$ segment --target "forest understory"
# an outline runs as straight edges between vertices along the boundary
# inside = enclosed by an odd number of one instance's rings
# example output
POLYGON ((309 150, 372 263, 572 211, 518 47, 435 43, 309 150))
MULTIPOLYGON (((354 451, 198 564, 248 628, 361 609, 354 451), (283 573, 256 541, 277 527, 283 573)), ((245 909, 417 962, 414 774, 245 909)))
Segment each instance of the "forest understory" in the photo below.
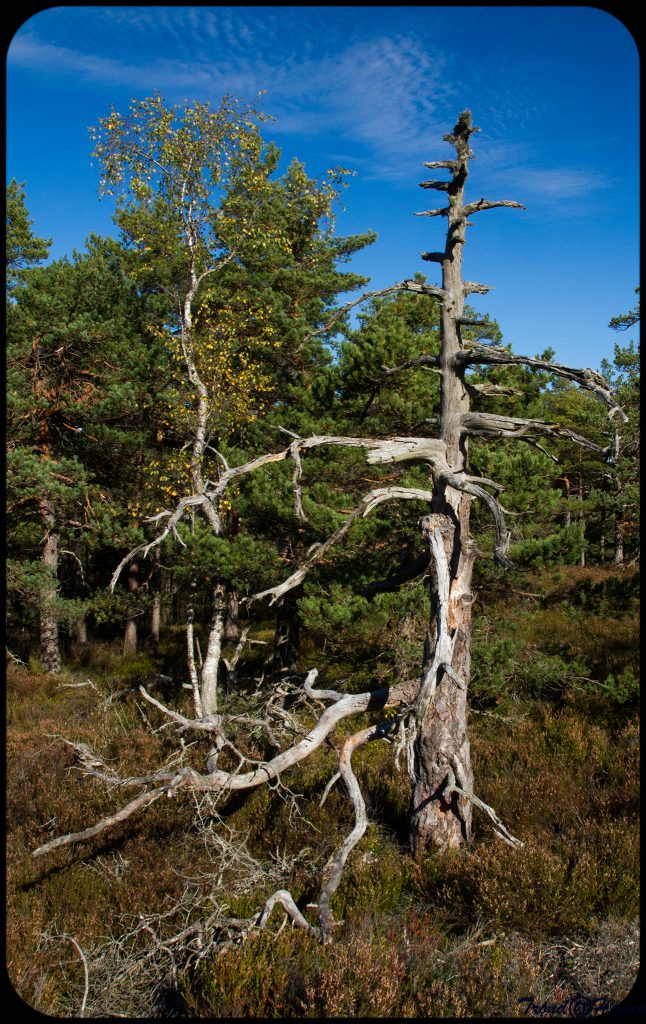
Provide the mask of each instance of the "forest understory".
MULTIPOLYGON (((156 659, 143 653, 124 660, 116 645, 94 643, 71 651, 62 676, 44 675, 21 649, 18 630, 8 662, 8 972, 17 993, 29 1005, 52 1016, 193 1017, 432 1017, 597 1015, 625 998, 635 983, 639 959, 638 711, 633 683, 638 675, 638 570, 634 567, 570 567, 519 574, 488 595, 486 613, 476 616, 470 725, 479 791, 525 845, 515 850, 500 842, 484 815, 474 818, 474 839, 460 850, 413 859, 406 848, 410 783, 406 771, 395 769, 392 744, 372 743, 356 756, 355 771, 365 796, 370 824, 349 862, 333 906, 342 923, 329 946, 293 928, 286 915, 275 913, 267 929, 239 943, 224 941, 202 958, 175 940, 182 931, 220 907, 233 918, 253 914, 276 888, 287 887, 303 912, 316 898, 321 867, 348 832, 353 808, 338 786, 318 805, 338 759, 333 742, 284 776, 280 785, 218 801, 204 793, 165 800, 94 838, 34 860, 32 850, 51 836, 83 828, 118 806, 110 786, 80 776, 76 746, 83 744, 123 776, 154 770, 178 753, 165 721, 137 692, 142 683, 164 703, 174 698, 190 714, 190 695, 181 696, 182 647, 180 630, 165 630, 156 659)), ((316 660, 323 685, 362 686, 368 663, 366 647, 341 636, 322 656, 306 646, 300 653, 304 671, 316 660)), ((225 696, 232 712, 249 706, 249 677, 265 655, 258 644, 240 667, 240 685, 225 696)), ((253 632, 258 639, 272 636, 270 621, 253 632)), ((411 640, 424 623, 406 620, 411 640)))

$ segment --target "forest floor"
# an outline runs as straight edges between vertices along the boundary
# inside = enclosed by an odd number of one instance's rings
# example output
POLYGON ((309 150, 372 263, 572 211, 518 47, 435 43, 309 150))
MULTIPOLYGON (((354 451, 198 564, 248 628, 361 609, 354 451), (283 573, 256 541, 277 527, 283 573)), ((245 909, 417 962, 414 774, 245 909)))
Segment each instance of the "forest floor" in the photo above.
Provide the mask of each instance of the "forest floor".
MULTIPOLYGON (((327 946, 273 918, 268 931, 198 960, 185 958, 170 939, 218 903, 232 916, 249 916, 276 888, 289 888, 301 909, 316 899, 321 868, 351 828, 351 805, 337 785, 321 809, 320 796, 337 763, 332 745, 293 770, 278 789, 263 788, 219 805, 207 797, 166 800, 95 838, 34 859, 31 850, 57 835, 85 828, 126 802, 105 784, 81 776, 72 742, 85 745, 121 774, 148 771, 178 755, 176 739, 135 689, 165 669, 144 656, 126 662, 98 644, 60 677, 44 676, 34 664, 7 663, 8 774, 7 779, 7 963, 13 988, 25 1003, 51 1016, 194 1017, 500 1017, 597 1015, 625 998, 635 983, 639 959, 639 813, 638 610, 634 570, 570 569, 494 593, 474 639, 473 711, 470 723, 476 791, 525 845, 515 850, 500 842, 476 811, 473 842, 461 850, 415 862, 406 851, 409 786, 406 772, 394 769, 392 746, 372 743, 357 756, 355 769, 366 798, 370 827, 350 859, 333 910, 344 923, 327 946)), ((160 700, 173 700, 162 686, 160 700)))

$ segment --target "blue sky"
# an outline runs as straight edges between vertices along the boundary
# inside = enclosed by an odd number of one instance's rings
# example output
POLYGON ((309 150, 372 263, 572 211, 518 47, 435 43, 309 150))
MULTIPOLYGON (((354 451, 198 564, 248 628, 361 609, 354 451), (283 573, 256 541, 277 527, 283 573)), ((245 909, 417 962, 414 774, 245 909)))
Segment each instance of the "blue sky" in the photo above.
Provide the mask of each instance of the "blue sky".
POLYGON ((116 234, 108 200, 98 201, 98 168, 92 165, 88 128, 114 107, 124 113, 130 101, 159 91, 169 104, 196 99, 217 104, 224 92, 254 102, 276 119, 263 132, 283 148, 283 168, 296 155, 313 177, 338 164, 355 170, 336 224, 340 235, 375 229, 379 241, 353 259, 351 268, 372 278, 368 288, 381 288, 421 270, 435 284, 439 267, 420 261, 420 252, 442 246, 444 220, 413 215, 436 204, 438 195, 417 187, 428 174, 422 162, 450 157, 453 151, 441 139, 467 107, 482 130, 472 140, 475 155, 468 184, 468 198, 509 199, 524 203, 526 211, 495 209, 475 217, 464 255, 465 277, 494 286, 487 296, 472 296, 474 307, 497 318, 514 351, 534 355, 551 345, 559 362, 597 367, 620 338, 606 327, 610 318, 633 307, 638 279, 639 169, 638 51, 629 30, 611 14, 594 7, 428 6, 268 7, 60 6, 40 11, 23 23, 9 44, 7 63, 7 178, 26 182, 27 202, 37 234, 53 238, 53 257, 83 249, 88 233, 116 234))

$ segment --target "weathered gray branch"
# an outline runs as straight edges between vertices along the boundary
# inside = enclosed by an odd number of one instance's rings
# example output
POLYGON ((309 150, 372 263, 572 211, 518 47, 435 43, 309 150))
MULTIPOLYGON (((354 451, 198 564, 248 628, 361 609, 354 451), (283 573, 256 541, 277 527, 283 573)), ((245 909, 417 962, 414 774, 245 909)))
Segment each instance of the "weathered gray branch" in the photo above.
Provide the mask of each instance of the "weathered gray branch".
POLYGON ((149 791, 141 794, 118 811, 104 818, 96 824, 81 831, 61 836, 39 847, 32 852, 32 856, 39 856, 62 846, 78 842, 92 837, 120 822, 125 820, 138 811, 144 808, 169 791, 170 787, 164 787, 149 791))
POLYGON ((440 372, 439 367, 440 365, 438 356, 428 355, 423 355, 392 368, 386 366, 382 366, 383 374, 382 380, 388 377, 401 372, 406 369, 419 366, 423 367, 427 367, 437 372, 440 372))
POLYGON ((435 189, 448 192, 452 184, 450 181, 440 180, 427 180, 419 183, 419 187, 426 189, 435 189))
POLYGON ((485 294, 492 290, 492 286, 470 281, 463 281, 463 289, 465 295, 474 293, 485 294))
MULTIPOLYGON (((325 710, 313 727, 302 740, 267 761, 258 763, 254 768, 246 772, 229 772, 217 769, 205 775, 188 766, 165 773, 156 773, 156 780, 163 780, 164 784, 141 794, 118 811, 105 817, 88 829, 58 837, 33 851, 33 856, 40 856, 57 848, 87 839, 125 820, 163 795, 171 796, 179 789, 202 792, 224 792, 252 789, 272 781, 317 750, 338 723, 346 718, 368 711, 374 711, 410 702, 418 685, 407 681, 393 686, 358 694, 335 695, 333 705, 325 710)), ((313 669, 307 677, 310 689, 317 673, 313 669)), ((127 783, 134 784, 143 780, 130 779, 127 783)), ((110 779, 115 785, 123 784, 117 779, 110 779)), ((327 695, 325 691, 317 691, 320 696, 327 695)), ((168 709, 161 707, 168 715, 168 709)))
POLYGON ((414 560, 406 563, 395 573, 385 579, 369 583, 365 587, 357 589, 358 594, 365 597, 369 600, 376 594, 384 592, 391 592, 396 590, 405 583, 420 576, 426 569, 430 562, 430 554, 427 550, 414 560))
POLYGON ((502 415, 479 412, 470 412, 462 415, 461 419, 464 432, 471 436, 503 437, 524 440, 528 439, 527 435, 536 434, 568 440, 597 453, 606 454, 608 450, 598 445, 587 438, 557 424, 543 421, 519 417, 510 417, 502 415))
POLYGON ((406 279, 384 289, 369 291, 364 293, 358 298, 346 304, 334 313, 322 326, 307 334, 306 338, 300 343, 299 348, 302 348, 306 341, 330 330, 331 327, 353 308, 371 299, 382 298, 403 291, 408 291, 431 295, 440 298, 444 297, 442 289, 429 285, 423 284, 412 279, 406 279))
POLYGON ((583 388, 592 392, 602 399, 609 408, 609 416, 618 416, 626 423, 628 418, 609 389, 608 383, 602 375, 589 368, 579 369, 545 360, 514 354, 505 349, 484 346, 477 343, 469 343, 468 347, 455 355, 458 363, 463 366, 474 364, 505 365, 528 365, 570 379, 583 388))
MULTIPOLYGON (((361 502, 345 520, 326 540, 315 547, 303 564, 282 583, 252 595, 243 600, 247 604, 269 597, 272 604, 290 590, 301 584, 310 570, 348 531, 355 520, 366 515, 382 502, 397 499, 418 500, 428 502, 432 501, 432 492, 414 488, 390 487, 375 489, 364 496, 361 502)), ((386 457, 372 459, 368 456, 368 462, 397 461, 386 457)), ((381 456, 381 447, 374 450, 381 456)))
MULTIPOLYGON (((479 498, 487 504, 493 516, 496 530, 496 540, 494 548, 494 560, 500 565, 507 568, 511 568, 512 564, 507 555, 510 539, 510 535, 507 530, 502 509, 498 501, 494 498, 482 487, 475 482, 476 478, 459 476, 452 471, 441 471, 440 479, 447 484, 455 489, 479 498)), ((491 485, 491 480, 486 482, 491 485)))
MULTIPOLYGON (((503 207, 525 209, 523 205, 514 201, 490 201, 483 199, 463 206, 461 211, 462 215, 462 220, 464 220, 473 213, 495 208, 499 207, 503 207)), ((418 212, 415 216, 426 216, 430 217, 441 216, 448 216, 451 211, 452 207, 447 207, 418 212)))
POLYGON ((308 923, 296 905, 290 893, 286 890, 279 890, 272 895, 266 902, 264 908, 258 916, 255 922, 255 927, 261 929, 265 927, 276 905, 280 905, 284 909, 291 919, 298 927, 319 938, 319 933, 317 929, 308 923))
POLYGON ((490 396, 508 396, 521 395, 522 393, 519 389, 509 386, 501 385, 489 382, 473 383, 465 380, 464 385, 469 395, 473 396, 477 395, 490 396))
POLYGON ((492 201, 482 199, 468 204, 463 207, 463 212, 466 218, 476 212, 502 207, 509 208, 526 209, 524 205, 514 201, 498 200, 500 201, 492 201))
POLYGON ((351 764, 352 754, 357 748, 372 740, 385 737, 392 729, 392 724, 380 723, 364 729, 346 739, 341 750, 339 760, 339 773, 345 783, 355 811, 355 823, 351 831, 335 855, 328 863, 325 870, 326 880, 321 890, 318 901, 318 912, 322 935, 325 939, 329 939, 334 923, 329 906, 330 900, 339 886, 347 858, 365 833, 368 824, 365 802, 351 764))
POLYGON ((463 768, 455 754, 449 757, 450 763, 447 767, 446 783, 443 792, 443 797, 448 803, 453 792, 465 798, 485 812, 490 818, 493 823, 496 835, 513 848, 520 848, 525 845, 509 832, 492 807, 473 794, 465 785, 463 768), (456 783, 456 776, 460 784, 456 783))

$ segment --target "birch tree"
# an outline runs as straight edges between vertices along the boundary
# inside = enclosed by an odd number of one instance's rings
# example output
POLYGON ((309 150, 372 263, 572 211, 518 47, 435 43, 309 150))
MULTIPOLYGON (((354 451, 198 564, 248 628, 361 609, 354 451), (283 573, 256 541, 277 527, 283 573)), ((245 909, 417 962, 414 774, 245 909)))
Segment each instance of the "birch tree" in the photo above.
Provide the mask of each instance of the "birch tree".
MULTIPOLYGON (((295 513, 304 518, 303 490, 308 484, 307 455, 315 451, 345 448, 363 451, 368 466, 388 466, 393 475, 414 463, 424 467, 427 485, 414 487, 392 483, 369 490, 330 534, 311 547, 288 577, 248 597, 245 605, 273 604, 302 583, 315 566, 330 555, 357 522, 377 508, 399 501, 415 503, 428 558, 431 615, 417 674, 356 694, 317 685, 318 669, 313 664, 293 690, 278 689, 267 698, 263 716, 235 716, 236 729, 265 730, 276 752, 259 761, 229 740, 233 717, 222 713, 188 717, 160 703, 142 688, 141 694, 166 721, 213 744, 202 769, 187 764, 138 778, 120 779, 96 757, 78 750, 86 774, 111 783, 116 789, 134 787, 140 792, 119 810, 81 832, 55 838, 34 851, 36 856, 95 835, 159 799, 188 791, 222 795, 276 783, 298 763, 312 755, 335 732, 339 768, 324 790, 322 800, 336 782, 343 782, 354 808, 354 827, 323 869, 315 926, 284 889, 274 894, 253 918, 229 924, 240 935, 265 926, 275 905, 281 905, 296 925, 328 941, 334 930, 333 900, 348 860, 367 827, 366 805, 351 762, 370 741, 392 741, 399 763, 405 763, 411 780, 410 841, 414 856, 456 848, 471 838, 473 808, 486 816, 498 837, 515 849, 522 844, 478 793, 471 765, 467 718, 473 596, 471 586, 476 546, 469 521, 473 500, 483 503, 495 530, 494 559, 508 568, 510 534, 499 498, 500 485, 471 471, 468 440, 473 437, 520 441, 541 449, 553 439, 566 438, 605 459, 610 454, 592 441, 557 423, 472 410, 471 398, 498 394, 495 385, 470 381, 472 367, 521 365, 549 371, 590 391, 607 404, 610 417, 623 417, 604 378, 596 372, 516 354, 476 339, 482 322, 465 312, 466 295, 487 293, 488 286, 463 279, 462 267, 466 229, 476 214, 499 208, 522 209, 520 202, 504 199, 467 201, 465 194, 471 156, 470 139, 477 130, 466 110, 445 138, 455 155, 425 165, 447 175, 422 182, 423 189, 443 192, 447 205, 421 212, 419 216, 443 219, 447 226, 443 248, 422 254, 424 259, 441 267, 441 283, 432 286, 412 277, 354 302, 402 292, 434 296, 440 308, 439 348, 383 370, 383 385, 391 387, 412 367, 429 366, 440 381, 440 413, 437 435, 379 437, 290 434, 284 445, 236 465, 225 465, 217 481, 197 481, 202 485, 154 518, 155 531, 142 553, 159 546, 193 510, 203 510, 218 530, 217 505, 232 486, 241 487, 255 474, 290 461, 295 513), (294 735, 293 707, 300 704, 308 709, 307 726, 294 735), (361 716, 361 721, 348 729, 346 724, 361 716)), ((412 575, 402 572, 381 586, 396 586, 412 575)), ((130 552, 115 572, 114 583, 131 556, 130 552)), ((419 563, 409 573, 423 573, 419 563)))
MULTIPOLYGON (((159 325, 179 369, 172 428, 181 427, 184 458, 183 474, 177 464, 165 497, 199 495, 205 500, 192 505, 214 538, 224 537, 227 525, 220 494, 212 495, 208 481, 218 479, 227 462, 220 450, 233 432, 253 419, 269 382, 261 364, 267 360, 260 350, 281 344, 272 338, 268 302, 245 289, 244 272, 248 267, 265 269, 265 276, 288 263, 298 264, 297 248, 306 254, 312 238, 326 244, 333 228, 331 210, 343 173, 330 171, 321 181, 309 180, 300 166, 292 165, 283 182, 270 179, 278 164, 278 150, 263 143, 259 126, 266 118, 257 110, 226 96, 216 110, 197 102, 184 108, 166 106, 159 94, 132 104, 126 116, 114 111, 91 131, 102 173, 102 194, 115 197, 117 222, 132 253, 133 273, 143 288, 155 290, 168 301, 159 325), (327 232, 318 230, 321 219, 331 221, 327 232)), ((194 601, 188 601, 186 631, 188 664, 197 716, 215 714, 218 702, 218 672, 222 656, 227 600, 227 582, 215 573, 211 585, 211 618, 203 661, 196 650, 194 601)), ((320 250, 311 261, 312 270, 322 261, 320 250)), ((129 559, 131 574, 136 558, 129 559)), ((355 248, 367 243, 358 238, 355 248)))

